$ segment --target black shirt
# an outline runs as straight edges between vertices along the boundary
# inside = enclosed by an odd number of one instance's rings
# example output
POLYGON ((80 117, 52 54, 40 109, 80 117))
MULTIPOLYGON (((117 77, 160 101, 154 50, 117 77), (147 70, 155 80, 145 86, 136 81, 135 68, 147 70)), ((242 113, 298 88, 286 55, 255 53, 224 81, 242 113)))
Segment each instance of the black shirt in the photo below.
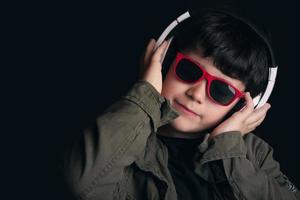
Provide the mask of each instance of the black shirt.
POLYGON ((194 173, 194 167, 193 160, 195 154, 197 150, 198 145, 202 142, 203 138, 198 139, 188 139, 168 137, 164 136, 158 135, 158 138, 162 140, 163 143, 167 146, 169 155, 168 166, 174 182, 176 188, 177 194, 179 200, 205 199, 209 199, 209 186, 207 182, 200 177, 194 173))
POLYGON ((168 162, 168 167, 174 182, 177 194, 179 200, 191 200, 198 199, 196 200, 221 199, 234 199, 233 194, 229 185, 227 181, 217 184, 213 184, 206 181, 199 176, 194 172, 194 159, 196 152, 200 152, 197 149, 199 145, 203 140, 203 138, 191 139, 175 138, 158 135, 158 137, 166 146, 168 150, 169 157, 168 162))

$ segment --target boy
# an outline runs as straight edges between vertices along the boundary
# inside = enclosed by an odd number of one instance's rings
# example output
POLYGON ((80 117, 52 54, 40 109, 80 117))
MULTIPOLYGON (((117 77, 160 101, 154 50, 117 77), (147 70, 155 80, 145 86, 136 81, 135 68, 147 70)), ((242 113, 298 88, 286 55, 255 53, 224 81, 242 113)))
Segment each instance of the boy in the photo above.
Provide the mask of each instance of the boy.
POLYGON ((85 130, 71 147, 65 158, 65 173, 72 192, 78 199, 173 199, 299 199, 299 192, 280 171, 279 165, 272 157, 272 148, 264 141, 250 132, 262 123, 270 106, 268 103, 254 111, 252 98, 263 90, 267 77, 268 58, 265 47, 261 40, 244 24, 228 15, 207 11, 202 14, 196 30, 186 32, 174 39, 178 49, 164 81, 161 71, 161 58, 167 46, 167 41, 154 50, 155 41, 151 40, 146 49, 144 60, 145 71, 143 71, 141 78, 124 97, 106 110, 97 120, 95 126, 85 130), (228 118, 224 118, 240 100, 245 100, 245 106, 228 118))

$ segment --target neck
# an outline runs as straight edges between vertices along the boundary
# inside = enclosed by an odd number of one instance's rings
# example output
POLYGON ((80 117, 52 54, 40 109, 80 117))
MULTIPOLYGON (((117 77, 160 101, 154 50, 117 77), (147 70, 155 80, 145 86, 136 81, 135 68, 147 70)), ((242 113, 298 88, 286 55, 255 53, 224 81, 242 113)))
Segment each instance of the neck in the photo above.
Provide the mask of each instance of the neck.
POLYGON ((203 138, 203 136, 208 132, 204 131, 201 131, 193 133, 185 132, 180 131, 174 128, 168 124, 159 128, 157 134, 161 135, 162 136, 178 138, 192 139, 203 138))

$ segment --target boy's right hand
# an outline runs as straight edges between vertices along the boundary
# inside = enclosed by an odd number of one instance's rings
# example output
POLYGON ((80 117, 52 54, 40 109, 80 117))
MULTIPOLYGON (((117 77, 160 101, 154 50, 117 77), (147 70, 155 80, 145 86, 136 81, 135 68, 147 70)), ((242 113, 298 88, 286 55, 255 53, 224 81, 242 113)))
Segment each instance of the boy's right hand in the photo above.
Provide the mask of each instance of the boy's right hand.
POLYGON ((140 78, 148 82, 161 94, 162 88, 162 65, 161 60, 164 53, 167 47, 168 41, 164 41, 156 50, 155 47, 156 41, 153 39, 151 39, 148 44, 145 51, 144 55, 142 59, 141 65, 140 78))

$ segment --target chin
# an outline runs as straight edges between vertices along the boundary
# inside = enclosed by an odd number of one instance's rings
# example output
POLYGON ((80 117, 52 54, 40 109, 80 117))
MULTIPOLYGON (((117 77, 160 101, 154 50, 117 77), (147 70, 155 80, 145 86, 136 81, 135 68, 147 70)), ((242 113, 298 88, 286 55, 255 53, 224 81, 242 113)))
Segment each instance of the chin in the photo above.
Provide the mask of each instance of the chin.
POLYGON ((173 127, 173 128, 181 132, 188 133, 198 132, 204 129, 202 129, 202 128, 194 124, 186 122, 186 121, 178 119, 179 120, 175 120, 169 124, 173 127))
POLYGON ((209 131, 216 126, 216 123, 210 123, 205 125, 201 124, 201 121, 197 123, 198 122, 194 122, 186 118, 177 117, 174 121, 173 120, 170 124, 172 127, 178 131, 185 133, 194 133, 201 132, 206 130, 209 131))

